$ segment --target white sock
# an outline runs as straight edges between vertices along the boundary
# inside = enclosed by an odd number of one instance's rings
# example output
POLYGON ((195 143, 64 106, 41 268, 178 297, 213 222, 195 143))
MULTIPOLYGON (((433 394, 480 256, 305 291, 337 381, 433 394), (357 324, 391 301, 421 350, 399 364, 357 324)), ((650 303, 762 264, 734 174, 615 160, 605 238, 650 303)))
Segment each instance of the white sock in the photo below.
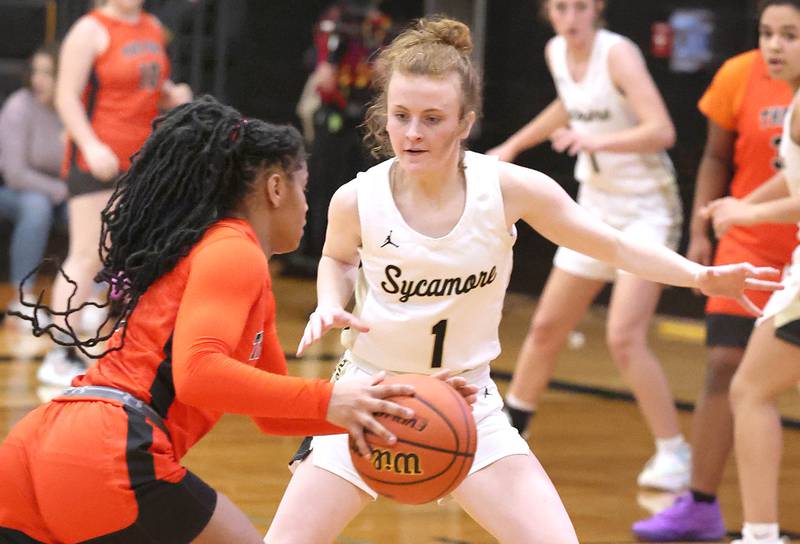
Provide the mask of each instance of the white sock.
POLYGON ((657 438, 655 441, 657 452, 663 452, 676 453, 686 446, 685 438, 681 433, 673 437, 665 439, 661 439, 657 438))
POLYGON ((511 393, 507 393, 505 397, 505 403, 509 406, 514 409, 523 411, 528 412, 534 412, 536 408, 535 404, 523 401, 518 398, 511 393))
POLYGON ((779 541, 779 527, 778 523, 751 523, 745 522, 742 531, 744 541, 748 543, 769 543, 771 544, 779 541))

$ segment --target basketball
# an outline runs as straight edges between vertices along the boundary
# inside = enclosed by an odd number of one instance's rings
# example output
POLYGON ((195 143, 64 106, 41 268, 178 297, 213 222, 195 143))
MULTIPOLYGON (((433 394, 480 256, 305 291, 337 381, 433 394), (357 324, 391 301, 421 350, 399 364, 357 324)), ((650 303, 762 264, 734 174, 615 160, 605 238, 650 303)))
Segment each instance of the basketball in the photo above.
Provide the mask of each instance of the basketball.
POLYGON ((416 415, 408 420, 384 414, 376 414, 377 420, 397 437, 397 442, 391 446, 372 433, 367 433, 366 438, 372 452, 369 459, 360 457, 351 439, 350 452, 355 468, 366 483, 379 494, 405 504, 423 504, 446 496, 462 482, 472 466, 477 443, 476 427, 471 408, 459 393, 443 381, 428 376, 407 374, 389 377, 381 383, 399 383, 414 385, 416 392, 414 397, 393 397, 388 399, 412 409, 416 415))

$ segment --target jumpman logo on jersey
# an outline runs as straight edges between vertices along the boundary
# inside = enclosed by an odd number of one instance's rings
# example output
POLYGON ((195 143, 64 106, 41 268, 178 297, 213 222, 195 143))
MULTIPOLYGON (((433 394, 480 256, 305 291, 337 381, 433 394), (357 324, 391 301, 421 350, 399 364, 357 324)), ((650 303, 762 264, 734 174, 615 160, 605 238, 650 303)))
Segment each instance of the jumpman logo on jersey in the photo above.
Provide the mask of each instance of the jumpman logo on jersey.
POLYGON ((391 245, 397 248, 400 248, 397 244, 393 242, 391 238, 392 232, 392 230, 390 230, 385 240, 381 246, 380 247, 382 248, 388 245, 391 245))

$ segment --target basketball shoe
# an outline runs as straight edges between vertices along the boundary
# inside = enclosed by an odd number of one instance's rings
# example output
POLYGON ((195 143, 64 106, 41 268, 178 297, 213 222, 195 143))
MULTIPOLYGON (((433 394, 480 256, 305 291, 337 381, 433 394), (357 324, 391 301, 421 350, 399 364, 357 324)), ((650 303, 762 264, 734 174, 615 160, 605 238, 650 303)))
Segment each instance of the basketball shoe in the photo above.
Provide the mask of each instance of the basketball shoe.
POLYGON ((637 481, 639 486, 673 492, 685 489, 690 484, 691 468, 691 450, 688 444, 683 443, 680 447, 673 451, 666 450, 658 451, 652 456, 638 476, 637 481))
POLYGON ((724 537, 726 532, 719 504, 716 500, 712 503, 702 502, 696 502, 689 491, 678 497, 670 507, 647 519, 638 521, 632 525, 632 532, 641 540, 649 542, 697 541, 717 541, 724 537))

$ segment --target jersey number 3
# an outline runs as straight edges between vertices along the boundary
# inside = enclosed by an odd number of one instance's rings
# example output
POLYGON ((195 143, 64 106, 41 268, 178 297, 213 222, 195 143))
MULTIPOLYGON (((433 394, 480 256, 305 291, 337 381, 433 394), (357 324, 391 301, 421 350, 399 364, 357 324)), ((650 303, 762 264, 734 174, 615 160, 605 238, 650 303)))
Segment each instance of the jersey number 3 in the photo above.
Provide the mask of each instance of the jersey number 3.
POLYGON ((447 325, 447 319, 442 319, 433 326, 431 330, 431 334, 435 335, 433 350, 431 368, 439 368, 442 366, 443 348, 447 325))

